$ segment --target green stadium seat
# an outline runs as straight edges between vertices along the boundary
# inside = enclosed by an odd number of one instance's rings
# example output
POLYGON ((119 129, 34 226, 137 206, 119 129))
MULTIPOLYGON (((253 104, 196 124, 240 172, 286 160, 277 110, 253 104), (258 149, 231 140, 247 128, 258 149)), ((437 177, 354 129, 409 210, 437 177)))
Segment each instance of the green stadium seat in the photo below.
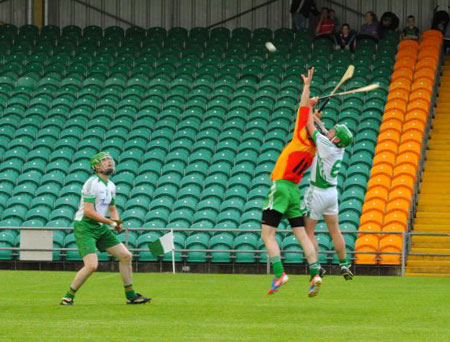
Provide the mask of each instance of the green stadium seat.
MULTIPOLYGON (((256 236, 249 234, 244 234, 236 237, 234 241, 234 248, 239 251, 240 250, 253 251, 257 250, 257 240, 256 236)), ((256 260, 256 253, 252 252, 236 252, 236 256, 235 261, 238 263, 254 263, 256 260)))
MULTIPOLYGON (((209 245, 209 235, 204 233, 197 233, 190 236, 186 239, 186 249, 193 250, 193 249, 202 250, 202 249, 206 250, 209 245)), ((200 251, 189 251, 187 254, 187 262, 207 262, 207 253, 200 251)))
POLYGON ((284 262, 289 264, 304 263, 305 261, 303 250, 300 245, 294 234, 291 234, 283 239, 282 244, 281 244, 279 240, 279 245, 282 245, 283 252, 284 262))

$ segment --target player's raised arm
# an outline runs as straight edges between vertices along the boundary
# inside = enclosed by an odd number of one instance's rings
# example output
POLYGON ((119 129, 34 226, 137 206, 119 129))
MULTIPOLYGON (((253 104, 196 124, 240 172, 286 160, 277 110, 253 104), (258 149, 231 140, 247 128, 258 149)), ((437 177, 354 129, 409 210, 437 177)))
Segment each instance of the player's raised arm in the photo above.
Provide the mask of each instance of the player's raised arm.
POLYGON ((314 67, 312 67, 312 68, 308 70, 307 78, 306 76, 302 74, 302 78, 304 83, 303 89, 300 102, 300 107, 305 106, 309 106, 310 94, 310 86, 314 72, 314 67))

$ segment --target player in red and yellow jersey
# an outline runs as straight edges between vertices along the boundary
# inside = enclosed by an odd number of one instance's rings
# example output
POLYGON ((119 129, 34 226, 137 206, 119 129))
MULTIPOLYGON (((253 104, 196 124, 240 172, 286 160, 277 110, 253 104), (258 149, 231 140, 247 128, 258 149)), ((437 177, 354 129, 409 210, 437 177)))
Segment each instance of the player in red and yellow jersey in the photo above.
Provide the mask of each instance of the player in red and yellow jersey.
POLYGON ((275 237, 276 230, 283 216, 287 218, 295 235, 302 247, 310 267, 311 281, 311 286, 308 292, 308 296, 317 296, 322 280, 319 274, 319 266, 313 244, 305 231, 303 213, 300 208, 300 192, 298 186, 306 169, 311 165, 316 151, 315 143, 308 137, 307 125, 308 121, 314 121, 312 107, 318 102, 317 98, 310 99, 310 85, 314 71, 313 67, 308 72, 308 77, 302 75, 304 86, 298 111, 295 129, 292 140, 284 149, 278 159, 271 175, 272 185, 265 201, 262 218, 262 238, 274 269, 275 276, 268 294, 272 294, 288 281, 288 277, 284 270, 281 260, 279 247, 275 237))

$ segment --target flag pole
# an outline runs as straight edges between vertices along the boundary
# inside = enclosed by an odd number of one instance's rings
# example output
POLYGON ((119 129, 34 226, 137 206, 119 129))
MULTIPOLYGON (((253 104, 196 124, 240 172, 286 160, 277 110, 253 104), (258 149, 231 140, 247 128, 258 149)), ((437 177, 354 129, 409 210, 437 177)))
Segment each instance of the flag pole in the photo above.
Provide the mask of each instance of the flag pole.
MULTIPOLYGON (((171 252, 172 256, 172 264, 173 274, 175 274, 175 260, 174 249, 173 247, 171 252)), ((173 229, 171 229, 171 232, 173 236, 173 229)))

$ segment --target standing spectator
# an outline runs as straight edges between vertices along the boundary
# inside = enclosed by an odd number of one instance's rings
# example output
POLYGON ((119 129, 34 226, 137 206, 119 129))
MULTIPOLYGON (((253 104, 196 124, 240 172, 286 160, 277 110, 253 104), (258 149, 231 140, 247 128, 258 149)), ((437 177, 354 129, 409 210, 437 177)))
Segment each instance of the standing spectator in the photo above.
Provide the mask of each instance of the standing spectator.
POLYGON ((336 13, 334 9, 329 9, 329 11, 330 19, 333 20, 335 29, 339 27, 339 21, 337 17, 336 18, 336 13))
POLYGON ((364 39, 368 38, 373 40, 378 41, 379 37, 378 27, 378 23, 377 18, 375 13, 371 11, 367 11, 365 15, 365 23, 361 26, 360 31, 357 37, 357 39, 364 39))
POLYGON ((407 19, 407 26, 403 29, 402 33, 402 37, 403 39, 407 39, 418 40, 419 38, 420 31, 419 30, 415 25, 415 18, 413 15, 409 15, 407 19))
POLYGON ((334 31, 335 26, 329 15, 329 9, 324 7, 323 9, 322 7, 320 19, 316 27, 315 33, 316 35, 315 39, 324 38, 332 39, 332 35, 334 31))
POLYGON ((354 32, 350 28, 349 24, 345 23, 346 24, 343 24, 340 32, 335 34, 334 40, 335 42, 335 49, 338 50, 342 48, 343 49, 354 51, 356 41, 354 32))
POLYGON ((303 28, 309 28, 309 17, 310 13, 316 15, 320 14, 315 4, 314 0, 292 0, 291 7, 290 11, 292 15, 292 28, 294 32, 298 31, 303 28))
POLYGON ((391 12, 385 12, 381 17, 379 24, 378 31, 379 37, 381 40, 385 36, 387 32, 391 31, 393 32, 397 30, 399 25, 399 19, 395 13, 391 12))

